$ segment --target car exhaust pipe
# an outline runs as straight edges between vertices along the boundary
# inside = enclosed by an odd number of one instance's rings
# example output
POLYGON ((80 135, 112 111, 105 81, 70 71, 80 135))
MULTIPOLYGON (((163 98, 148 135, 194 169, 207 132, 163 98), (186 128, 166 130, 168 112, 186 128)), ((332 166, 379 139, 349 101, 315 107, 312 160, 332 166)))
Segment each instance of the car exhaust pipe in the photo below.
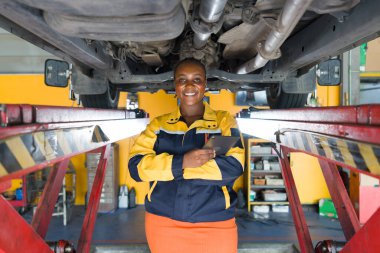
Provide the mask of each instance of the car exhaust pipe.
POLYGON ((270 60, 276 59, 280 57, 281 53, 280 48, 283 43, 291 33, 296 25, 299 21, 313 0, 287 0, 281 13, 280 14, 276 24, 271 32, 268 36, 266 40, 260 42, 256 45, 258 54, 252 59, 239 66, 237 70, 237 74, 246 74, 258 69, 264 66, 270 60))
POLYGON ((200 18, 200 21, 192 21, 192 28, 194 32, 193 45, 196 49, 200 49, 205 46, 209 38, 212 33, 216 33, 221 27, 222 23, 220 18, 222 17, 227 0, 202 0, 200 5, 198 14, 200 18))

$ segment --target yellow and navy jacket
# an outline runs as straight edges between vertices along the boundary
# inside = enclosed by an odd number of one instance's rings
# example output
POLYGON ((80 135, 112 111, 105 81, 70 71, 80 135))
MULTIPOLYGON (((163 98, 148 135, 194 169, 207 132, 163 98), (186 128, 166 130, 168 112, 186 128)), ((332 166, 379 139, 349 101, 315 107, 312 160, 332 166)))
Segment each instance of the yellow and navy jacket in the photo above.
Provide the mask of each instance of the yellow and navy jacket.
POLYGON ((174 112, 160 116, 152 120, 145 130, 140 134, 131 150, 129 162, 129 168, 132 178, 138 181, 150 182, 150 189, 145 201, 146 211, 158 215, 181 221, 194 222, 205 222, 226 220, 234 217, 234 210, 237 200, 236 194, 232 188, 235 179, 243 173, 244 163, 244 150, 239 130, 235 119, 227 111, 213 111, 208 104, 204 103, 205 111, 202 119, 195 121, 189 128, 181 116, 179 108, 174 112), (224 155, 219 155, 198 168, 182 168, 183 156, 189 151, 202 148, 206 140, 213 135, 234 136, 240 136, 240 140, 224 155))

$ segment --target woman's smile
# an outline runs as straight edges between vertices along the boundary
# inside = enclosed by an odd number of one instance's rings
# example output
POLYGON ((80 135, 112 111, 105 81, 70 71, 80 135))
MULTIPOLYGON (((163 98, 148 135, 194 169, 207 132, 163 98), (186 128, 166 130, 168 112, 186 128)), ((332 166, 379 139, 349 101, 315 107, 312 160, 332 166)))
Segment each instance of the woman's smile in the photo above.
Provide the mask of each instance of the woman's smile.
POLYGON ((202 102, 206 87, 206 78, 205 73, 203 68, 195 64, 188 64, 179 66, 176 72, 175 79, 175 87, 177 96, 180 101, 182 105, 185 104, 191 106, 197 104, 203 108, 203 104, 202 102))

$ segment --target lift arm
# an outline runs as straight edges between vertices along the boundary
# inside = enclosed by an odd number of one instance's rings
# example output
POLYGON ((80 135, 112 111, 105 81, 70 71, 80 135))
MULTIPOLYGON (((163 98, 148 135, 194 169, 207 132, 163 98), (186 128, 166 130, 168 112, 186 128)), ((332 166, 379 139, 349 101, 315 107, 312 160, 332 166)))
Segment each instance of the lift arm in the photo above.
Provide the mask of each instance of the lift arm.
POLYGON ((328 160, 342 166, 348 167, 354 170, 360 170, 360 172, 376 177, 380 179, 380 165, 378 157, 380 156, 380 105, 363 105, 357 106, 318 108, 280 110, 260 111, 250 113, 250 118, 242 118, 238 119, 240 130, 244 133, 256 136, 273 142, 286 147, 328 160))
MULTIPOLYGON (((109 155, 110 144, 140 133, 145 128, 148 121, 145 114, 140 111, 112 110, 22 105, 0 105, 0 161, 0 192, 6 188, 10 179, 16 178, 58 163, 52 170, 31 224, 27 223, 1 195, 0 197, 1 217, 3 217, 1 224, 2 228, 0 234, 0 252, 53 252, 43 239, 46 234, 66 169, 69 159, 75 155, 97 149, 102 150, 101 159, 99 163, 94 184, 92 188, 78 244, 78 252, 86 253, 90 251, 91 241, 105 175, 106 168, 109 155)), ((74 252, 65 250, 73 247, 63 248, 65 244, 57 243, 62 247, 54 246, 57 252, 74 252)))
POLYGON ((2 105, 0 112, 1 125, 6 127, 0 128, 0 183, 29 173, 51 165, 78 154, 83 153, 138 134, 144 129, 148 121, 147 118, 136 118, 136 112, 124 110, 112 110, 81 108, 53 107, 49 106, 14 105, 2 105))
POLYGON ((303 152, 318 158, 337 212, 347 243, 342 252, 348 253, 359 252, 378 252, 378 238, 380 234, 373 224, 378 224, 380 220, 379 209, 361 229, 358 219, 343 183, 337 172, 337 165, 380 179, 380 105, 363 105, 358 106, 277 110, 253 111, 248 113, 248 117, 237 119, 241 132, 271 141, 276 144, 281 153, 279 158, 293 216, 296 227, 298 239, 302 252, 314 252, 310 235, 296 189, 287 156, 291 152, 303 152))

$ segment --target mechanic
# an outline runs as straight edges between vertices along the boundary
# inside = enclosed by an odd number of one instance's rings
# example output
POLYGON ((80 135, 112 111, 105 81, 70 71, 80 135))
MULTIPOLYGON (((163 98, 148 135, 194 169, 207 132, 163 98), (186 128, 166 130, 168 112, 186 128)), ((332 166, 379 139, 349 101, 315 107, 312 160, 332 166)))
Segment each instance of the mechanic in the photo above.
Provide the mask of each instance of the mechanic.
POLYGON ((236 194, 232 188, 235 180, 243 173, 244 163, 244 150, 240 133, 234 118, 227 111, 216 111, 210 108, 209 104, 203 101, 206 88, 206 69, 202 63, 194 59, 185 59, 178 63, 174 70, 174 79, 176 95, 180 103, 174 112, 160 116, 152 120, 145 130, 140 134, 131 150, 129 166, 131 176, 137 181, 145 181, 150 183, 150 188, 145 201, 146 214, 145 219, 145 225, 147 240, 152 253, 170 253, 205 252, 232 253, 237 252, 237 228, 234 216, 234 211, 237 200, 236 194), (224 155, 216 155, 215 150, 202 148, 205 143, 212 135, 239 136, 240 140, 224 155))

